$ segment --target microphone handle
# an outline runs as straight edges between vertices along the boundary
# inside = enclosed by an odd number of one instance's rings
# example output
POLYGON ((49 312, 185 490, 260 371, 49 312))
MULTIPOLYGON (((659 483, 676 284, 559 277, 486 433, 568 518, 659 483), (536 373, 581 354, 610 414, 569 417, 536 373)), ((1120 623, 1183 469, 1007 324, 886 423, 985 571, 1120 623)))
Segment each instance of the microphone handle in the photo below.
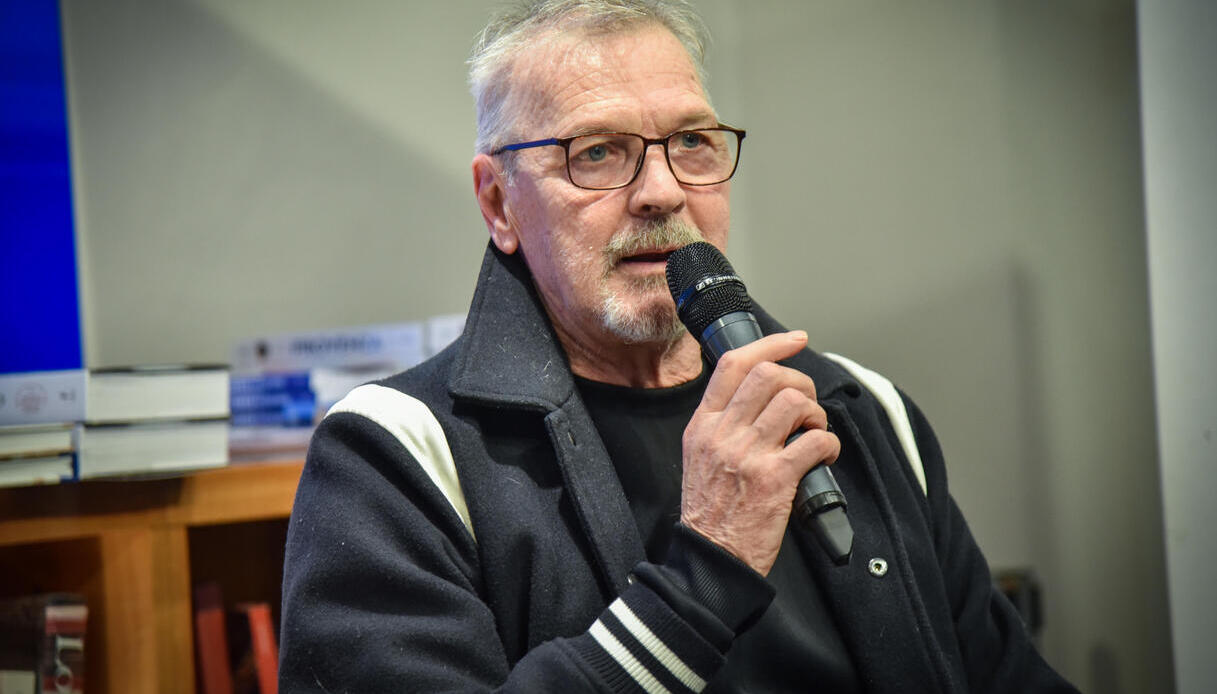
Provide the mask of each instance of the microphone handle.
MULTIPOLYGON (((849 562, 854 533, 846 514, 847 502, 828 465, 819 463, 804 475, 799 482, 793 507, 793 514, 800 524, 811 532, 835 564, 843 565, 849 562)), ((706 327, 699 339, 704 351, 714 364, 727 351, 761 339, 763 335, 752 313, 745 311, 736 311, 723 316, 706 327)), ((806 431, 800 429, 787 438, 786 445, 790 444, 806 431)))

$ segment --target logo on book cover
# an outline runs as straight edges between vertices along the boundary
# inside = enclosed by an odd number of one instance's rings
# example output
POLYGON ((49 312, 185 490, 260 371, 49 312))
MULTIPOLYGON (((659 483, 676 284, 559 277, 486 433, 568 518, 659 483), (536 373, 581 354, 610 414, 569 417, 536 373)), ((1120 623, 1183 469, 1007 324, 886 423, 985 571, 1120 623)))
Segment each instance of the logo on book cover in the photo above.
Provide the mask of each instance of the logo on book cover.
POLYGON ((45 406, 48 399, 46 389, 40 384, 34 383, 30 384, 23 384, 16 390, 15 397, 15 407, 25 414, 30 415, 40 413, 45 406))

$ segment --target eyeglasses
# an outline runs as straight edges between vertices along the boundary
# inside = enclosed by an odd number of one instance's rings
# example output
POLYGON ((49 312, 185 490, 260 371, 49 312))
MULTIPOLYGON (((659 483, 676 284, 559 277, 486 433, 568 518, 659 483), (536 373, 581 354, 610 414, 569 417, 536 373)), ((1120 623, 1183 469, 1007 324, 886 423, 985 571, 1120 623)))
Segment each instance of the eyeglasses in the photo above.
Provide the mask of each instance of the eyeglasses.
POLYGON ((647 149, 653 145, 662 145, 668 166, 678 182, 686 185, 705 186, 721 183, 731 178, 737 167, 741 143, 746 131, 721 125, 717 127, 679 131, 662 138, 646 138, 638 134, 609 132, 540 140, 507 145, 492 151, 491 155, 543 146, 561 146, 565 152, 567 173, 571 183, 580 188, 595 190, 608 190, 626 187, 634 181, 641 170, 647 149))

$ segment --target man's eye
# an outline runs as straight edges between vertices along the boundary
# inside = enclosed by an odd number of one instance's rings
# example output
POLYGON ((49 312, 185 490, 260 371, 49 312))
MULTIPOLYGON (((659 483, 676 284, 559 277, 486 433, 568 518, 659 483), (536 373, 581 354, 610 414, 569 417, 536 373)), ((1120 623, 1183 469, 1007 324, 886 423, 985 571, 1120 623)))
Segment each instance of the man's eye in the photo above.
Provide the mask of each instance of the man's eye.
POLYGON ((680 143, 682 147, 689 149, 696 148, 704 143, 704 138, 702 134, 695 132, 686 132, 681 134, 680 143))
POLYGON ((573 163, 580 165, 593 165, 611 162, 619 160, 624 152, 621 144, 613 140, 599 139, 599 141, 583 142, 576 142, 572 144, 570 155, 573 163))
POLYGON ((589 147, 584 151, 583 156, 588 160, 592 162, 596 162, 604 160, 608 155, 608 147, 602 144, 589 147))

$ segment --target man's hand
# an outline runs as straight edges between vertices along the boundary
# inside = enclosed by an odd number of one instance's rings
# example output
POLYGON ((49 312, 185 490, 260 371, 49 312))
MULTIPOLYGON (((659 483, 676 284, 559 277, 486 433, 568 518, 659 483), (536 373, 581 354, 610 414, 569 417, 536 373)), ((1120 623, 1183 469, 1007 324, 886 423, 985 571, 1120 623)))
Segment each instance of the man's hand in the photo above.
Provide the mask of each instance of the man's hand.
POLYGON ((807 375, 774 362, 797 354, 807 343, 807 333, 797 331, 773 335, 728 352, 719 360, 702 399, 683 435, 682 523, 728 550, 762 575, 767 575, 776 559, 790 515, 798 481, 817 463, 836 461, 841 444, 835 435, 827 431, 826 413, 817 402, 814 382, 807 375), (786 447, 785 440, 799 428, 808 432, 786 447))

